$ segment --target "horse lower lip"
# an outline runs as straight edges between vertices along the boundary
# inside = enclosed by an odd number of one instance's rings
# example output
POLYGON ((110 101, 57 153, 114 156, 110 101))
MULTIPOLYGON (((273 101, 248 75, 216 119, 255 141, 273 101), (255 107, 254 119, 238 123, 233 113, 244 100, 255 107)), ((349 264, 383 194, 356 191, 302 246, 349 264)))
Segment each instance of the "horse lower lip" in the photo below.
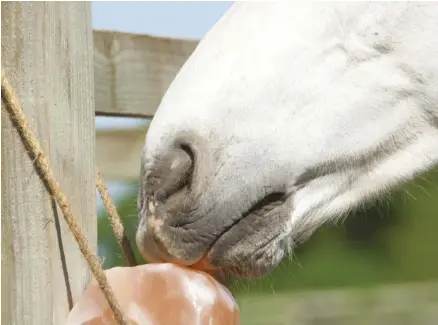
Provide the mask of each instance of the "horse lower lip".
POLYGON ((272 210, 283 204, 290 195, 291 194, 277 193, 273 193, 268 195, 259 202, 252 206, 248 211, 244 213, 238 218, 228 227, 219 234, 207 250, 206 254, 208 254, 212 249, 221 239, 225 235, 234 228, 239 225, 241 221, 252 216, 256 214, 263 218, 267 214, 272 210), (260 211, 264 211, 263 215, 260 215, 260 211), (260 203, 264 202, 264 204, 260 203))

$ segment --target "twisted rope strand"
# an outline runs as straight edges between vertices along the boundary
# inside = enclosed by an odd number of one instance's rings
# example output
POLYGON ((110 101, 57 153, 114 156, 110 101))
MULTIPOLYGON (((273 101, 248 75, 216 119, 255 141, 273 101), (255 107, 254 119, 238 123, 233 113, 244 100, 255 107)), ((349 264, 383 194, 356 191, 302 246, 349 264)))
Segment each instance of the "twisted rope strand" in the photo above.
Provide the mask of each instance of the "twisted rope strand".
POLYGON ((112 200, 109 192, 106 186, 103 178, 100 172, 96 169, 96 186, 98 189, 109 218, 114 234, 118 243, 121 248, 123 254, 126 261, 129 266, 136 266, 137 264, 131 245, 124 231, 124 228, 119 216, 116 208, 112 200))

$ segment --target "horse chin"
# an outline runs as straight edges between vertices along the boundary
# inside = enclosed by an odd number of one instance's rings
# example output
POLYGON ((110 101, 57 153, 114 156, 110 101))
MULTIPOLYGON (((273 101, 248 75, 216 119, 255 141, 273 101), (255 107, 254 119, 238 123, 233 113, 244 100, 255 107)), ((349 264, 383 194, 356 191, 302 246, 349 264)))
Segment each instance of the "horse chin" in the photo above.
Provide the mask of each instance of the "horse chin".
POLYGON ((249 278, 247 279, 263 277, 272 272, 279 264, 283 258, 286 250, 274 244, 268 245, 264 248, 260 248, 255 251, 251 250, 246 253, 245 251, 238 251, 235 249, 222 253, 214 249, 210 251, 207 259, 211 265, 217 265, 217 267, 213 267, 213 269, 225 274, 240 278, 249 278))

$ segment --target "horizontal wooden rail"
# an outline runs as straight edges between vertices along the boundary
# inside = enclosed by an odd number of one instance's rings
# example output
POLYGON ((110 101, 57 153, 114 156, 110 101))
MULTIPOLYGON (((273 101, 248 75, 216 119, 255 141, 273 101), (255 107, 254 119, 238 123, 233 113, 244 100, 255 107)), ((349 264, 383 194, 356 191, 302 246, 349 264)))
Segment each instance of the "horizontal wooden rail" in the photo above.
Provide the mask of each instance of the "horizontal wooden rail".
POLYGON ((108 130, 96 130, 96 162, 97 166, 106 179, 113 181, 137 181, 140 171, 140 160, 147 130, 147 126, 142 128, 108 130))
POLYGON ((175 39, 109 31, 93 30, 94 44, 94 72, 95 94, 95 115, 111 116, 149 117, 153 116, 166 90, 184 63, 194 50, 198 42, 193 40, 175 39))
POLYGON ((277 293, 257 295, 245 295, 237 298, 240 308, 242 325, 281 325, 285 324, 298 325, 315 325, 329 324, 346 325, 354 324, 373 325, 377 324, 394 325, 415 325, 438 324, 438 282, 426 282, 424 283, 409 283, 393 285, 385 285, 360 289, 343 289, 288 293, 277 293))

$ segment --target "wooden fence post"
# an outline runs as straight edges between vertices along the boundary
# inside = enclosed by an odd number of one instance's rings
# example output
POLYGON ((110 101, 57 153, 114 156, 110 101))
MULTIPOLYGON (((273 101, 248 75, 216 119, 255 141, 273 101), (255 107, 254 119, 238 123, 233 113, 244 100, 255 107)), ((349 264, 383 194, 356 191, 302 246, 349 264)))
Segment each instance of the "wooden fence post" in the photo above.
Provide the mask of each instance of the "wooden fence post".
MULTIPOLYGON (((2 69, 20 100, 28 120, 39 140, 49 160, 54 173, 71 204, 92 247, 97 247, 96 198, 95 181, 95 150, 93 47, 90 2, 1 2, 1 31, 2 69)), ((71 302, 81 293, 90 280, 90 273, 74 239, 70 233, 61 213, 51 199, 38 176, 6 111, 2 107, 1 122, 2 148, 2 209, 1 213, 2 269, 2 323, 10 325, 45 325, 52 324, 61 325, 65 323, 71 302)))

